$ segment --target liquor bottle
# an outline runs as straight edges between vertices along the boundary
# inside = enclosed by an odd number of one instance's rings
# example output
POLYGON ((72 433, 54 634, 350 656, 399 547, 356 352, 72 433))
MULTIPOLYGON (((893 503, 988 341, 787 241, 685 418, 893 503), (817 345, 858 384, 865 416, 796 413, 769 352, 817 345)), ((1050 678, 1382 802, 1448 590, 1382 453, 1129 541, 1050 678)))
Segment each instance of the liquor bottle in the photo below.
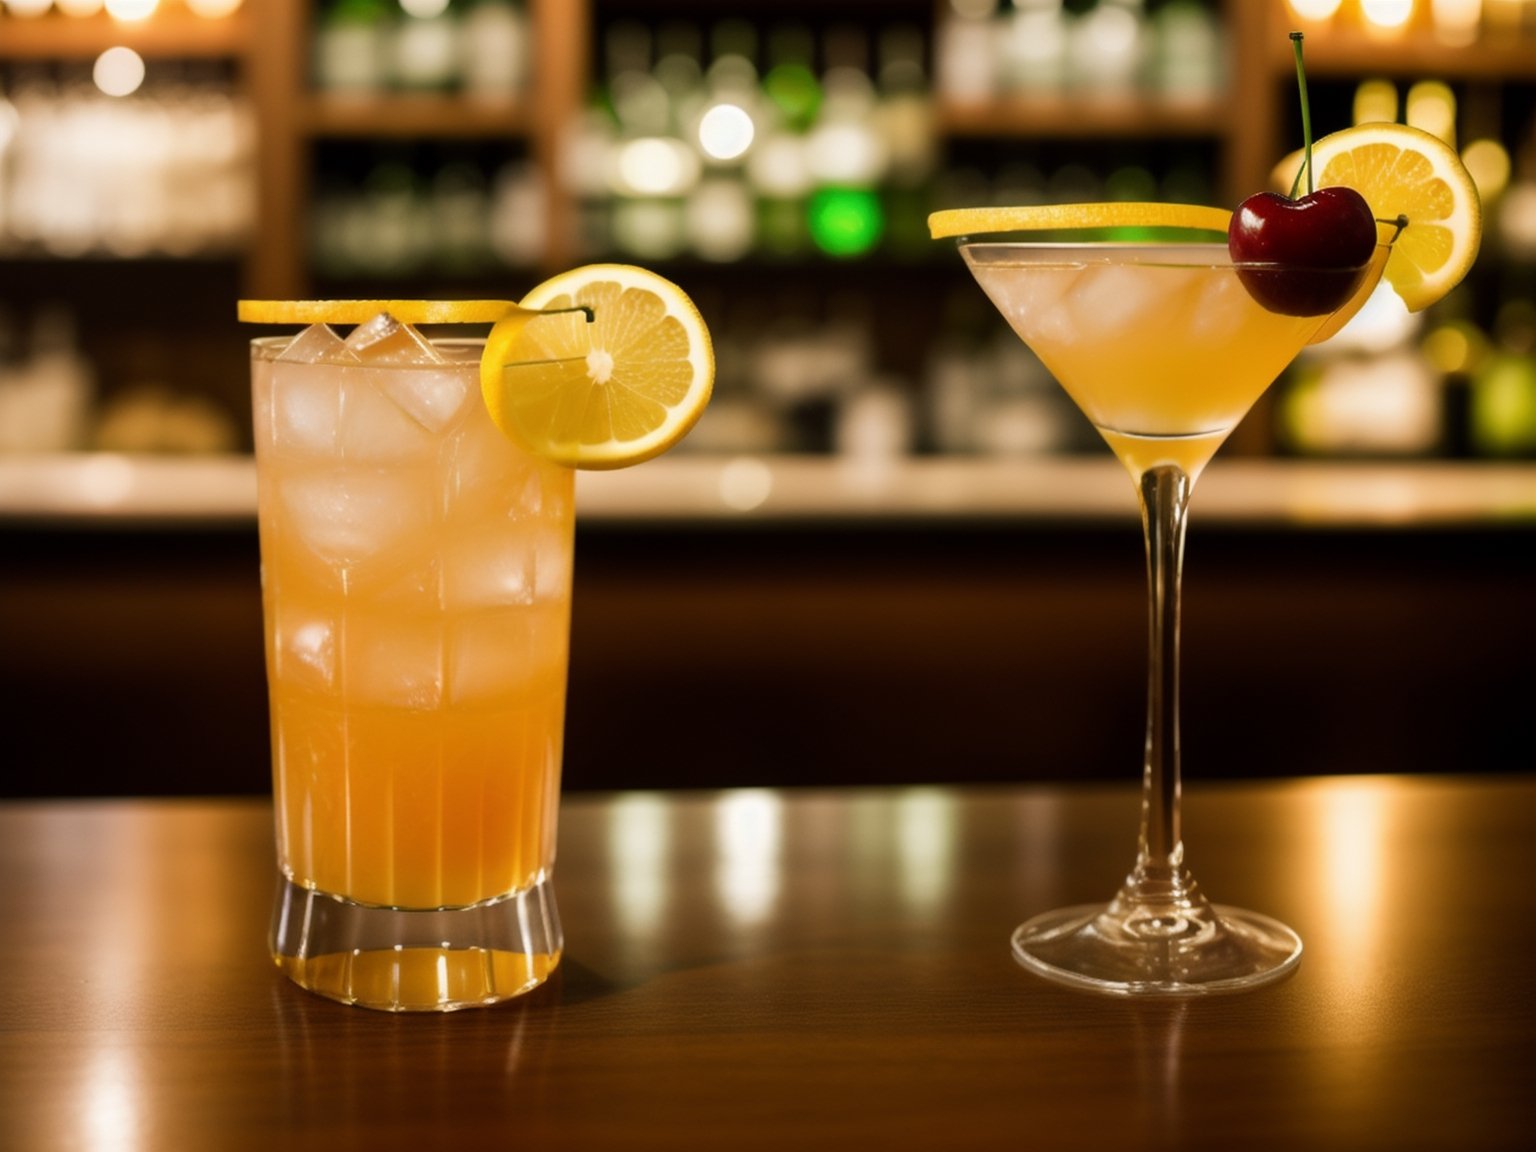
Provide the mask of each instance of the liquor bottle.
POLYGON ((1474 451, 1487 456, 1536 456, 1536 305, 1529 299, 1517 296, 1503 304, 1495 321, 1495 347, 1485 359, 1470 384, 1469 435, 1474 451))
POLYGON ((876 89, 869 73, 867 34, 861 29, 847 27, 829 29, 823 44, 827 66, 822 76, 823 98, 820 118, 807 139, 807 162, 814 187, 809 204, 809 227, 813 243, 825 254, 839 258, 862 256, 878 245, 884 230, 883 210, 877 191, 890 163, 884 143, 875 128, 876 89))
POLYGON ((316 87, 325 92, 348 94, 371 94, 383 90, 389 83, 389 50, 390 16, 384 0, 333 0, 319 16, 313 38, 313 72, 316 87))
POLYGON ((1064 8, 1063 0, 1012 0, 1012 9, 1004 14, 1000 44, 1001 87, 1007 91, 1034 94, 1055 93, 1067 83, 1069 56, 1076 26, 1080 21, 1064 8))
POLYGON ((692 76, 701 72, 702 37, 696 25, 673 20, 657 29, 653 39, 648 30, 625 29, 623 37, 610 29, 610 54, 618 57, 609 78, 609 96, 618 127, 613 166, 613 192, 608 223, 612 244, 619 254, 642 260, 666 260, 684 253, 688 243, 684 210, 685 198, 698 182, 701 167, 696 151, 681 138, 677 108, 681 102, 694 98, 692 76))
POLYGON ((1146 50, 1146 21, 1142 0, 1098 0, 1097 4, 1072 22, 1067 39, 1067 84, 1074 89, 1100 95, 1122 96, 1135 90, 1140 83, 1146 50))
POLYGON ((464 15, 461 30, 462 64, 462 82, 465 93, 475 98, 507 99, 520 93, 525 87, 529 46, 527 22, 522 5, 511 0, 473 0, 464 15))
POLYGON ((924 259, 932 253, 932 245, 925 226, 931 199, 931 182, 937 166, 938 149, 932 96, 924 63, 925 49, 923 34, 915 25, 897 24, 882 28, 877 39, 877 104, 874 122, 883 141, 888 163, 882 192, 884 216, 887 228, 885 246, 897 259, 924 259))
POLYGON ((1170 0, 1156 11, 1152 19, 1151 82, 1158 94, 1173 99, 1204 99, 1214 97, 1221 90, 1224 69, 1221 36, 1216 15, 1211 8, 1197 0, 1170 0))
POLYGON ((446 274, 465 275, 479 271, 487 264, 490 254, 491 212, 490 195, 485 176, 477 164, 467 158, 447 162, 433 174, 428 188, 426 210, 431 225, 432 257, 438 269, 446 274))
POLYGON ((502 165, 494 177, 491 200, 490 244, 495 255, 503 264, 513 267, 535 266, 543 257, 548 239, 546 226, 547 212, 547 192, 539 167, 529 160, 514 160, 502 165))
POLYGON ((762 82, 763 98, 758 136, 747 158, 747 174, 756 202, 756 231, 758 251, 767 258, 794 259, 803 255, 810 244, 805 212, 812 185, 806 152, 807 134, 819 115, 823 97, 820 81, 813 68, 815 44, 813 32, 804 24, 786 23, 771 27, 767 37, 766 66, 762 82))
POLYGON ((994 98, 1002 86, 1000 69, 998 0, 951 0, 941 14, 935 28, 934 67, 936 89, 944 100, 959 104, 981 102, 994 98))
POLYGON ((45 305, 34 316, 30 352, 28 357, 6 356, 0 359, 0 450, 61 451, 84 447, 95 386, 94 369, 77 346, 75 317, 58 305, 45 305))
POLYGON ((674 106, 679 129, 696 148, 703 168, 702 180, 689 192, 684 211, 691 249, 702 259, 714 262, 735 261, 747 255, 753 247, 755 228, 753 196, 747 185, 745 159, 755 143, 758 121, 763 118, 756 65, 757 30, 746 21, 728 20, 716 24, 711 31, 711 60, 704 74, 702 90, 687 94, 674 106))
POLYGON ((459 14, 450 0, 400 0, 403 18, 395 25, 391 48, 391 74, 396 87, 416 91, 444 91, 456 86, 459 76, 459 14))

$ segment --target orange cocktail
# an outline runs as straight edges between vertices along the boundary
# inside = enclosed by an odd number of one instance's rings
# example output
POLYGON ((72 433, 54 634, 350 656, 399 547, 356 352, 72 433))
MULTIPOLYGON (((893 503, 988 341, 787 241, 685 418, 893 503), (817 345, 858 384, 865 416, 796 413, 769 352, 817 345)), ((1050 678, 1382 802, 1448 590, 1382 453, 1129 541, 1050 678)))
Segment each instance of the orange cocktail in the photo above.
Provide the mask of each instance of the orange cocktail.
POLYGON ((572 534, 572 471, 518 449, 493 425, 478 395, 479 348, 471 343, 432 348, 406 327, 386 321, 358 328, 346 345, 320 325, 292 342, 262 342, 252 368, 261 487, 259 500, 279 854, 284 875, 297 885, 367 904, 419 908, 470 905, 534 885, 553 860, 566 674, 572 534))
POLYGON ((385 314, 354 329, 345 342, 323 324, 293 338, 255 342, 253 384, 278 860, 285 887, 273 949, 280 966, 304 986, 342 1000, 392 1008, 446 1007, 501 999, 541 982, 558 961, 562 938, 548 886, 554 860, 568 649, 574 471, 517 447, 493 423, 480 396, 480 346, 472 341, 434 346, 385 314), (389 940, 344 947, 311 930, 317 913, 347 927, 327 935, 347 940, 387 924, 389 940), (533 924, 533 931, 485 939, 477 926, 500 917, 533 924), (474 928, 468 943, 454 940, 456 923, 474 928))
POLYGON ((493 1003, 536 987, 556 967, 564 944, 552 887, 568 660, 575 468, 622 468, 656 456, 683 437, 708 404, 714 360, 706 326, 682 290, 642 268, 596 265, 570 270, 536 287, 522 301, 242 300, 239 317, 253 323, 308 324, 295 336, 253 342, 252 374, 279 884, 270 934, 277 966, 304 988, 344 1002, 396 1011, 449 1009, 493 1003), (413 324, 491 324, 485 340, 428 342, 413 324))
POLYGON ((962 249, 980 286, 1136 476, 1159 463, 1177 464, 1188 475, 1196 477, 1236 425, 1327 317, 1283 315, 1265 310, 1251 298, 1222 246, 1188 244, 965 245, 962 249))
POLYGON ((1149 600, 1147 729, 1143 748, 1141 824, 1135 864, 1109 903, 1071 906, 1036 915, 1017 927, 1011 940, 1016 960, 1038 975, 1073 987, 1115 995, 1195 995, 1259 987, 1295 970, 1303 948, 1292 929, 1261 914, 1208 901, 1186 862, 1180 815, 1179 640, 1183 554, 1189 496, 1204 467, 1262 392, 1309 341, 1325 339, 1349 320, 1384 277, 1410 306, 1427 306, 1456 284, 1475 258, 1481 227, 1476 191, 1453 149, 1415 129, 1372 124, 1342 131, 1306 148, 1306 167, 1322 185, 1298 200, 1261 192, 1244 200, 1236 214, 1201 205, 1115 203, 951 209, 929 217, 934 237, 953 237, 976 280, 1018 336, 1036 353, 1122 461, 1135 481, 1145 532, 1149 600))

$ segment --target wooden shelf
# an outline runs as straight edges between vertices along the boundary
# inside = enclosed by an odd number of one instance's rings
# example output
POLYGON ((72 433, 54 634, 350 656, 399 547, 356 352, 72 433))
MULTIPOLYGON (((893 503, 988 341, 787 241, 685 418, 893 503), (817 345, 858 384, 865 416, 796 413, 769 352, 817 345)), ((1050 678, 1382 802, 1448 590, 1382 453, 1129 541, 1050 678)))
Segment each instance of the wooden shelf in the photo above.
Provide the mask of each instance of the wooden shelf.
POLYGON ((393 94, 384 96, 352 97, 328 95, 311 95, 300 104, 299 118, 301 129, 313 137, 344 138, 407 138, 500 139, 525 135, 529 123, 525 104, 517 100, 491 100, 460 96, 428 94, 393 94))
POLYGON ((1086 97, 1065 94, 973 103, 944 102, 938 109, 939 131, 956 137, 1015 136, 1067 139, 1092 138, 1136 138, 1144 136, 1216 137, 1229 129, 1227 101, 1212 99, 1174 101, 1141 95, 1086 97))
MULTIPOLYGON (((1536 81, 1536 46, 1523 39, 1498 44, 1482 41, 1465 46, 1450 46, 1425 33, 1406 34, 1390 39, 1349 28, 1331 29, 1306 38, 1306 67, 1309 77, 1364 77, 1381 74, 1409 77, 1428 76, 1448 80, 1536 81)), ((1294 59, 1287 39, 1271 37, 1269 67, 1283 77, 1294 76, 1294 59)))
POLYGON ((90 60, 109 47, 122 45, 150 58, 216 59, 243 56, 249 47, 248 18, 244 10, 222 18, 202 18, 184 10, 170 9, 138 22, 120 22, 104 14, 89 18, 69 17, 56 13, 30 18, 0 16, 0 61, 90 60))

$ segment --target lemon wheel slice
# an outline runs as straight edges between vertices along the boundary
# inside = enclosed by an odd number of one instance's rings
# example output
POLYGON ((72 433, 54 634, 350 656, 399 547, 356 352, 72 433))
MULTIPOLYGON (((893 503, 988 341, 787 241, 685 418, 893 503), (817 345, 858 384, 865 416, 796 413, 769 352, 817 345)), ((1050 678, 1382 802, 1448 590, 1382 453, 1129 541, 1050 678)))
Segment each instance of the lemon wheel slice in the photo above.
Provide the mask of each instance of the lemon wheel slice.
POLYGON ((1321 343, 1339 332, 1365 305, 1373 294, 1382 278, 1396 238, 1401 233, 1397 225, 1377 221, 1378 243, 1359 286, 1349 300, 1333 313, 1329 317, 1323 325, 1309 340, 1310 345, 1321 343))
POLYGON ((466 324, 493 323, 527 310, 517 303, 497 300, 442 301, 383 299, 366 300, 240 300, 237 309, 238 319, 243 322, 263 324, 361 324, 384 311, 404 324, 466 324))
POLYGON ((713 350, 706 325, 689 297, 672 282, 639 267, 607 264, 579 267, 544 282, 522 298, 523 312, 499 322, 490 333, 482 360, 482 389, 489 412, 502 431, 535 453, 579 469, 612 469, 639 463, 672 447, 695 424, 707 405, 714 379, 713 350), (542 311, 590 309, 590 323, 577 311, 528 322, 542 311))
POLYGON ((977 207, 939 211, 929 216, 930 235, 935 239, 1020 231, 1089 230, 1127 227, 1188 229, 1226 233, 1232 215, 1228 210, 1205 206, 1148 202, 1101 202, 1091 203, 1004 207, 977 207))
MULTIPOLYGON (((1314 186, 1349 185, 1363 196, 1379 221, 1405 216, 1408 224, 1394 242, 1383 275, 1412 311, 1419 311, 1441 299, 1464 278, 1476 259, 1482 234, 1481 203, 1473 181, 1453 148, 1435 136, 1420 129, 1394 123, 1364 123, 1323 137, 1313 143, 1314 186)), ((1288 188, 1303 160, 1299 151, 1286 159, 1275 171, 1276 185, 1288 188)))

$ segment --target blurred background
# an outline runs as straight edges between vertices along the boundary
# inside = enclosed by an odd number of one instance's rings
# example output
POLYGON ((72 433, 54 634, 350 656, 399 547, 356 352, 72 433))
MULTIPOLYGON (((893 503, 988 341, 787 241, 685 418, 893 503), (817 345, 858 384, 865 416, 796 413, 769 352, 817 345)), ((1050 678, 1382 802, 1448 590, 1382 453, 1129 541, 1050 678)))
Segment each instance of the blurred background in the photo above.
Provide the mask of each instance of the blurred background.
POLYGON ((1144 578, 1134 500, 1120 467, 979 293, 951 248, 927 240, 926 214, 948 206, 1107 199, 1237 204, 1302 142, 1290 29, 1304 30, 1315 132, 1368 120, 1406 120, 1459 149, 1484 198, 1484 249, 1468 281, 1426 314, 1411 317, 1385 292, 1343 335, 1303 356, 1240 426, 1194 500, 1185 632, 1186 756, 1191 776, 1528 769, 1535 759, 1536 537, 1536 0, 0 0, 0 713, 7 766, 0 794, 261 792, 268 772, 245 341, 233 311, 237 297, 517 297, 552 272, 595 260, 643 263, 678 281, 696 300, 718 343, 717 399, 682 450, 629 475, 582 478, 567 787, 1132 778, 1143 712, 1144 578))

